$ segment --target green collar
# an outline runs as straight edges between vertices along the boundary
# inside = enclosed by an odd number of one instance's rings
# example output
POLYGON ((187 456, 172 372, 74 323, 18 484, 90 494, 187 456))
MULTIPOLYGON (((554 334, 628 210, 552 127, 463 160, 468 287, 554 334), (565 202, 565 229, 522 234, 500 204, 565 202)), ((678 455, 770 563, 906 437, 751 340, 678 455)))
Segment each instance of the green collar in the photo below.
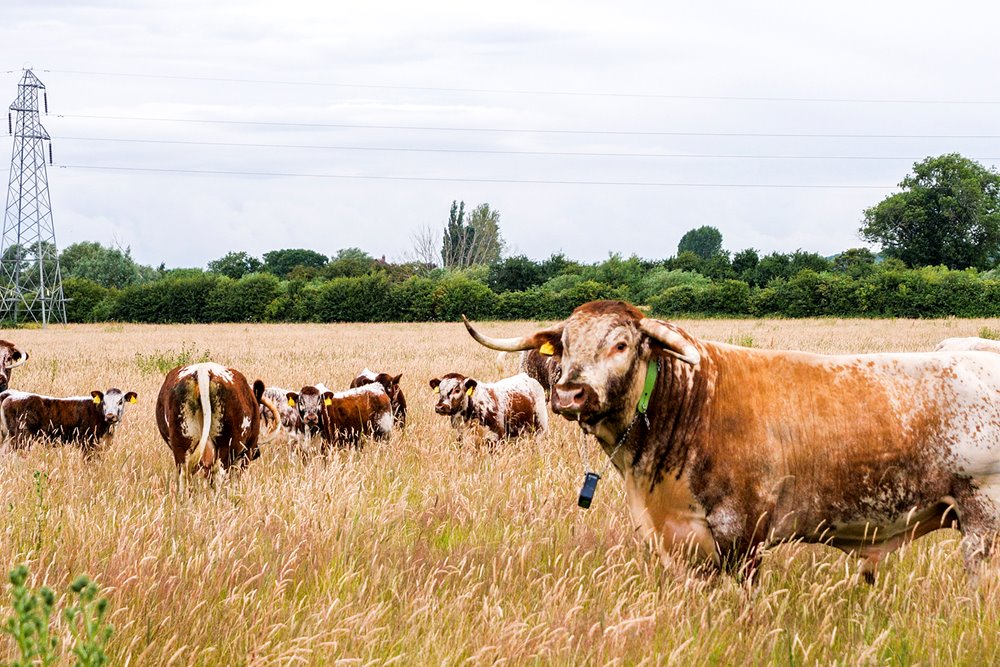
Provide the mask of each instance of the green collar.
POLYGON ((643 391, 640 397, 635 411, 640 414, 646 414, 651 396, 654 390, 658 374, 659 364, 658 360, 648 365, 643 391))

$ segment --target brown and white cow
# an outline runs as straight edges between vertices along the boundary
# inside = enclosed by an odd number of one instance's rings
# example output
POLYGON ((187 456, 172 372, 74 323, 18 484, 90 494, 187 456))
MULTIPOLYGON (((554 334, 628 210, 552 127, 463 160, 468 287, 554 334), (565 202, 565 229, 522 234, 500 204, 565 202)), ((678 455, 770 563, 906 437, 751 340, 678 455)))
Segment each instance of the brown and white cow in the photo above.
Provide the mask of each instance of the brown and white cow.
POLYGON ((322 385, 303 387, 298 393, 288 392, 286 400, 297 409, 306 430, 319 433, 323 440, 325 453, 331 445, 360 445, 362 437, 369 436, 375 439, 385 439, 390 435, 393 424, 393 415, 388 395, 379 383, 371 383, 360 387, 339 392, 332 392, 322 385))
POLYGON ((350 384, 350 388, 358 388, 367 384, 376 383, 380 384, 388 395, 392 409, 395 425, 400 428, 405 428, 407 406, 405 397, 400 386, 400 380, 403 374, 393 375, 386 373, 376 373, 365 367, 350 384))
POLYGON ((1000 341, 990 339, 975 337, 958 337, 944 339, 935 347, 935 351, 984 351, 1000 353, 1000 341))
POLYGON ((458 373, 449 373, 438 378, 433 378, 428 382, 438 395, 435 410, 436 414, 449 416, 457 435, 460 439, 469 427, 479 423, 486 428, 485 438, 492 442, 529 433, 542 433, 548 429, 548 416, 544 391, 538 381, 523 373, 491 383, 482 383, 458 373))
POLYGON ((710 567, 742 566, 752 576, 761 546, 794 539, 829 544, 864 558, 865 579, 874 578, 874 566, 889 550, 936 529, 955 526, 963 533, 961 545, 969 577, 975 580, 1000 533, 1000 356, 969 352, 832 355, 751 349, 701 340, 670 323, 648 317, 627 302, 601 301, 581 305, 563 322, 521 338, 496 339, 481 335, 466 321, 470 334, 487 347, 509 351, 547 347, 561 357, 562 375, 552 394, 553 409, 595 436, 623 478, 632 517, 664 554, 681 548, 710 567), (652 381, 645 418, 637 412, 652 367, 659 369, 652 381))
POLYGON ((275 417, 275 431, 278 427, 279 413, 276 406, 264 394, 265 386, 257 379, 252 388, 240 371, 210 362, 205 362, 174 368, 168 373, 157 397, 156 420, 160 434, 170 447, 178 470, 178 491, 182 488, 186 474, 202 469, 213 474, 213 481, 234 465, 243 465, 259 457, 260 417, 258 405, 262 404, 269 408, 275 417))
POLYGON ((105 393, 95 389, 89 396, 58 398, 11 390, 0 393, 0 428, 13 449, 27 448, 33 438, 44 438, 53 441, 78 443, 86 457, 90 458, 110 445, 116 427, 123 417, 125 405, 135 403, 137 399, 136 391, 123 392, 117 388, 110 388, 105 393))
POLYGON ((0 393, 8 389, 12 369, 24 364, 29 358, 28 353, 20 350, 11 342, 4 340, 0 340, 0 393))

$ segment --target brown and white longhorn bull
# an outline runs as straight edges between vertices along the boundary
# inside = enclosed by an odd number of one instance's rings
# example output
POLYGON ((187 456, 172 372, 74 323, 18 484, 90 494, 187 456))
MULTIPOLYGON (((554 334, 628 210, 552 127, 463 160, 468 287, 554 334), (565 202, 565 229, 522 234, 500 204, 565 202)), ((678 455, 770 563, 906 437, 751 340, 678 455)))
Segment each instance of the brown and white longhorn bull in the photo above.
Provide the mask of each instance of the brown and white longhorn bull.
POLYGON ((0 393, 8 389, 12 369, 24 364, 29 358, 28 353, 20 350, 11 342, 4 340, 0 340, 0 393))
POLYGON ((258 404, 264 404, 275 415, 274 426, 264 437, 271 436, 280 426, 278 409, 264 394, 265 386, 257 379, 252 388, 240 371, 209 362, 173 368, 167 375, 157 397, 156 419, 159 432, 172 451, 178 472, 178 491, 182 488, 187 474, 202 469, 213 474, 213 482, 233 465, 245 466, 247 462, 259 458, 260 418, 258 404))
POLYGON ((78 444, 87 459, 108 448, 113 437, 116 426, 122 419, 125 406, 136 402, 137 394, 132 391, 125 393, 115 387, 103 392, 94 389, 89 396, 58 398, 11 390, 0 393, 0 429, 13 449, 23 449, 28 447, 33 438, 44 438, 50 441, 71 442, 78 444))
POLYGON ((368 384, 377 383, 381 385, 389 397, 394 420, 394 425, 401 429, 405 428, 407 407, 405 396, 400 386, 401 374, 393 375, 386 373, 377 373, 365 367, 351 383, 350 388, 358 388, 368 384))
POLYGON ((491 383, 482 383, 458 373, 449 373, 428 382, 438 395, 435 407, 436 414, 449 416, 458 437, 462 438, 469 427, 479 423, 486 428, 485 439, 492 442, 529 433, 542 433, 548 429, 548 416, 544 392, 538 381, 523 373, 491 383))
POLYGON ((543 349, 561 357, 562 375, 552 394, 552 408, 594 435, 623 477, 632 517, 665 556, 679 548, 711 568, 738 566, 753 577, 761 546, 790 539, 829 544, 862 557, 865 579, 873 579, 875 566, 888 551, 933 530, 954 526, 962 532, 961 548, 970 578, 975 580, 1000 534, 1000 356, 969 352, 830 355, 751 349, 701 340, 670 323, 648 317, 627 302, 601 301, 581 305, 563 322, 521 338, 495 339, 480 334, 465 320, 469 331, 478 342, 497 350, 543 349), (636 409, 648 401, 644 417, 636 409))

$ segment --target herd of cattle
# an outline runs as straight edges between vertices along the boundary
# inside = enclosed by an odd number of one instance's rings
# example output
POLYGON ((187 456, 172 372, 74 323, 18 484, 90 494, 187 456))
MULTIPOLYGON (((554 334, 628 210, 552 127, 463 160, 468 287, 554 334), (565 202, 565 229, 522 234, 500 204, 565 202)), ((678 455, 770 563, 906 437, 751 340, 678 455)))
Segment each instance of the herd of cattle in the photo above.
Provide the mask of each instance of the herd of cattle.
MULTIPOLYGON (((1000 343, 981 339, 948 339, 929 352, 840 355, 754 349, 701 340, 622 301, 599 301, 581 305, 563 322, 521 337, 493 338, 464 323, 476 342, 500 352, 521 352, 521 374, 487 384, 454 372, 429 380, 437 396, 434 412, 448 417, 459 432, 476 423, 490 441, 546 431, 549 408, 594 436, 621 475, 632 519, 665 558, 680 551, 698 568, 733 570, 752 581, 764 546, 790 540, 828 544, 860 557, 865 580, 872 580, 879 560, 902 544, 939 528, 958 528, 967 572, 974 581, 1000 548, 1000 343)), ((155 413, 159 431, 173 453, 181 482, 191 471, 217 471, 258 458, 260 443, 283 433, 296 443, 317 442, 321 450, 358 442, 363 436, 382 438, 406 424, 407 412, 399 375, 363 371, 347 390, 334 392, 319 384, 293 391, 249 383, 239 371, 209 362, 172 369, 160 390, 155 413)), ((12 345, 0 340, 0 431, 11 447, 23 447, 35 436, 95 443, 109 437, 135 394, 114 389, 82 398, 56 399, 6 389, 11 369, 28 359, 12 345)))

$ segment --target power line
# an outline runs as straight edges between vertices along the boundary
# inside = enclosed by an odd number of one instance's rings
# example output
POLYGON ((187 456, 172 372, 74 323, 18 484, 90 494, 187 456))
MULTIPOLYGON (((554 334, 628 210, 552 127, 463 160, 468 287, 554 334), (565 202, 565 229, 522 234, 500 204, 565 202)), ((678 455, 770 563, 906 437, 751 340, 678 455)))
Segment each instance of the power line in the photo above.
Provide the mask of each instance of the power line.
POLYGON ((778 133, 722 132, 661 131, 595 130, 544 129, 534 128, 497 128, 475 127, 395 125, 261 121, 247 121, 227 119, 206 119, 142 117, 73 114, 58 114, 59 118, 110 120, 124 120, 146 122, 166 122, 284 127, 308 127, 321 128, 432 131, 512 133, 534 134, 645 136, 739 137, 762 138, 840 138, 863 139, 1000 139, 1000 134, 900 134, 856 133, 778 133))
POLYGON ((909 98, 854 98, 779 96, 695 95, 685 94, 633 93, 618 93, 610 92, 481 88, 371 84, 291 80, 238 78, 94 71, 47 69, 46 72, 79 75, 229 83, 277 85, 428 92, 584 97, 639 99, 761 102, 828 103, 950 105, 1000 105, 1000 100, 925 99, 909 98))
MULTIPOLYGON (((238 147, 271 148, 389 152, 481 154, 542 156, 577 157, 671 158, 740 159, 807 160, 877 160, 900 161, 921 160, 924 156, 809 155, 769 154, 713 154, 691 153, 656 153, 516 150, 415 147, 331 145, 194 141, 133 138, 89 137, 67 136, 59 140, 128 143, 238 147)), ((1000 158, 984 157, 971 157, 970 159, 997 162, 1000 158)))
POLYGON ((446 182, 517 184, 608 186, 653 187, 739 188, 768 189, 870 189, 893 190, 895 185, 847 184, 776 184, 754 183, 720 183, 608 181, 484 178, 411 176, 363 175, 355 174, 328 174, 276 172, 233 171, 229 170, 185 169, 96 165, 69 165, 57 165, 63 169, 75 169, 146 173, 173 173, 207 175, 222 175, 360 180, 446 182))

